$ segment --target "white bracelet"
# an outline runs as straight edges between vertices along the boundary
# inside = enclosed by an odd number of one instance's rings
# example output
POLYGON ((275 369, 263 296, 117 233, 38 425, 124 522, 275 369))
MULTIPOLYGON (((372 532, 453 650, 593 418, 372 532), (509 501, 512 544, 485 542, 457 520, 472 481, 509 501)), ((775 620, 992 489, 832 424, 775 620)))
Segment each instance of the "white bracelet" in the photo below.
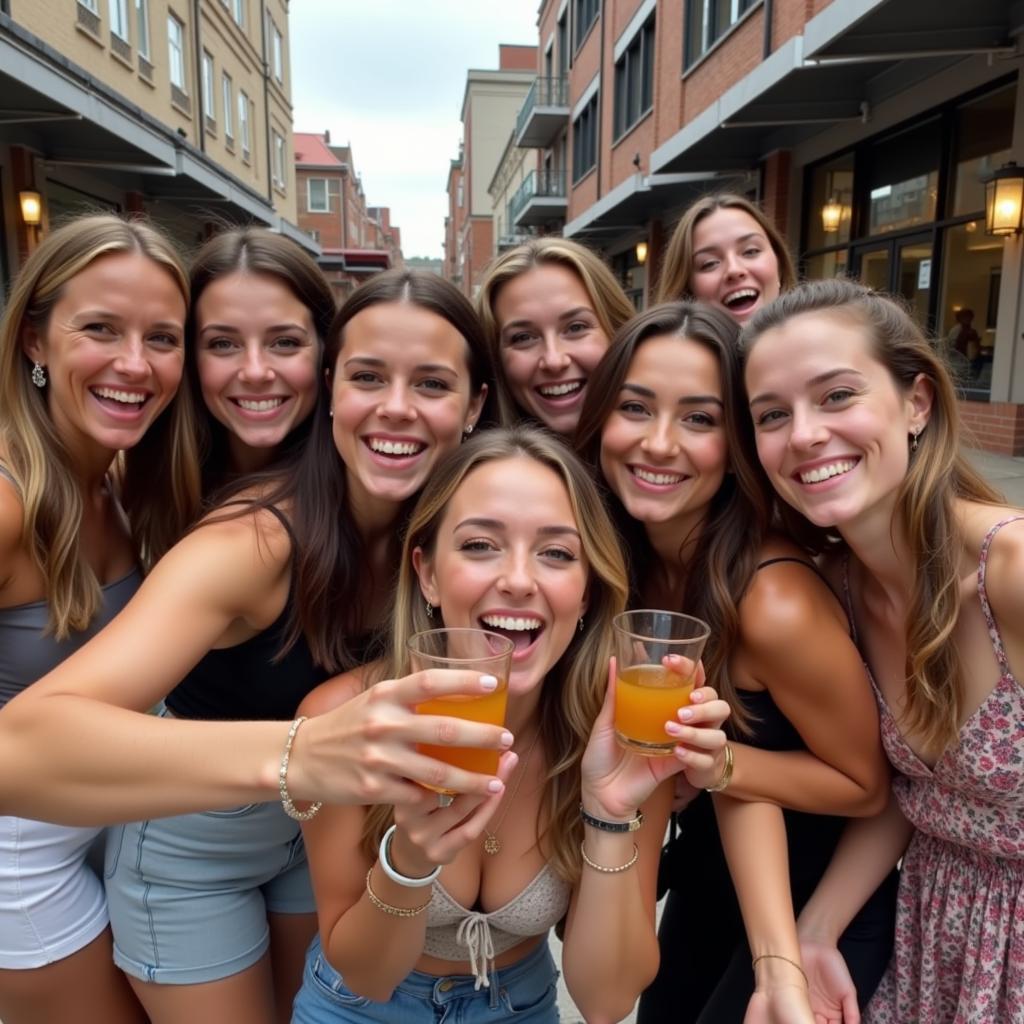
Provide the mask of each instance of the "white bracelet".
POLYGON ((418 878, 409 877, 400 873, 391 865, 388 854, 391 840, 396 830, 397 826, 393 824, 387 830, 382 837, 379 849, 379 863, 385 875, 397 884, 408 887, 424 887, 432 885, 441 872, 440 864, 426 876, 418 878))
POLYGON ((285 813, 294 820, 302 822, 311 820, 318 813, 322 806, 322 801, 315 801, 306 811, 300 811, 295 807, 287 787, 287 773, 291 751, 295 736, 299 728, 306 720, 306 716, 299 716, 292 723, 288 733, 279 768, 279 794, 285 813))

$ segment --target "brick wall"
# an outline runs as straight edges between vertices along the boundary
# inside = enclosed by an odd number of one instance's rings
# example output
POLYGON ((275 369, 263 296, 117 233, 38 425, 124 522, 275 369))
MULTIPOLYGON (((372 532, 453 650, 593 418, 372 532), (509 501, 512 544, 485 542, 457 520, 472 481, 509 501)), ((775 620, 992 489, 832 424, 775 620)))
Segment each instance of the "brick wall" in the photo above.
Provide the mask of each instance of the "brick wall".
POLYGON ((961 401, 959 406, 963 423, 966 428, 965 443, 999 454, 1017 456, 1024 456, 1024 405, 1009 403, 993 403, 961 401))

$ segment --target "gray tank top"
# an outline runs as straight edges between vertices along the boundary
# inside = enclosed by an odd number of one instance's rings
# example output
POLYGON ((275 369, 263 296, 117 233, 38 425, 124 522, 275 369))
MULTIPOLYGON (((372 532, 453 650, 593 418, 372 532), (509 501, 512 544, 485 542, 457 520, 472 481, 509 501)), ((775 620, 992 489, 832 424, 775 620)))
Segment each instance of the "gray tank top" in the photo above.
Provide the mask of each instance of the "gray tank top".
MULTIPOLYGON (((115 616, 127 603, 141 583, 141 573, 136 569, 126 576, 103 587, 101 604, 93 621, 86 630, 73 634, 61 641, 45 633, 48 620, 47 602, 42 601, 0 609, 0 709, 18 693, 49 672, 83 645, 115 616)), ((0 474, 10 480, 10 474, 0 465, 0 474)))

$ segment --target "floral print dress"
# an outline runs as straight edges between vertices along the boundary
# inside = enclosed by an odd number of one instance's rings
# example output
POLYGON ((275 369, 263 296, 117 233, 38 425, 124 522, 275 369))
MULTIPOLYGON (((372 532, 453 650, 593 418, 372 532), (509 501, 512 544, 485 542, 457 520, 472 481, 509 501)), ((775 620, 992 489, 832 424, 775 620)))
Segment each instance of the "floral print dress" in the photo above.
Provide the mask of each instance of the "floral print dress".
POLYGON ((893 715, 877 688, 883 743, 897 773, 893 785, 899 807, 916 829, 903 861, 898 896, 895 950, 888 968, 864 1016, 864 1024, 1024 1024, 1024 684, 1013 676, 986 593, 985 577, 988 554, 993 537, 1005 523, 1023 519, 1019 514, 994 525, 984 539, 978 573, 978 594, 1002 676, 932 769, 920 760, 903 739, 893 715))

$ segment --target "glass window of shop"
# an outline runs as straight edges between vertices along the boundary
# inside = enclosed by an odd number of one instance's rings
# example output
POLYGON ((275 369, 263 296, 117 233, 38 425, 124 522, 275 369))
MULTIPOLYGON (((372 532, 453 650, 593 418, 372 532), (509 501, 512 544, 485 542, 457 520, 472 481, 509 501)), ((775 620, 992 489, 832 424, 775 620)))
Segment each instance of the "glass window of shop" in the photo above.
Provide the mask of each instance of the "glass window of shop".
POLYGON ((984 177, 1007 161, 1012 141, 1016 81, 1005 82, 916 117, 911 124, 886 135, 873 137, 808 169, 805 184, 802 271, 807 278, 824 278, 847 274, 881 290, 902 296, 949 362, 966 398, 988 400, 1002 266, 1003 240, 984 234, 984 177))
POLYGON ((612 257, 610 262, 613 272, 623 289, 638 311, 644 310, 644 295, 647 279, 646 266, 640 263, 635 245, 612 257))

